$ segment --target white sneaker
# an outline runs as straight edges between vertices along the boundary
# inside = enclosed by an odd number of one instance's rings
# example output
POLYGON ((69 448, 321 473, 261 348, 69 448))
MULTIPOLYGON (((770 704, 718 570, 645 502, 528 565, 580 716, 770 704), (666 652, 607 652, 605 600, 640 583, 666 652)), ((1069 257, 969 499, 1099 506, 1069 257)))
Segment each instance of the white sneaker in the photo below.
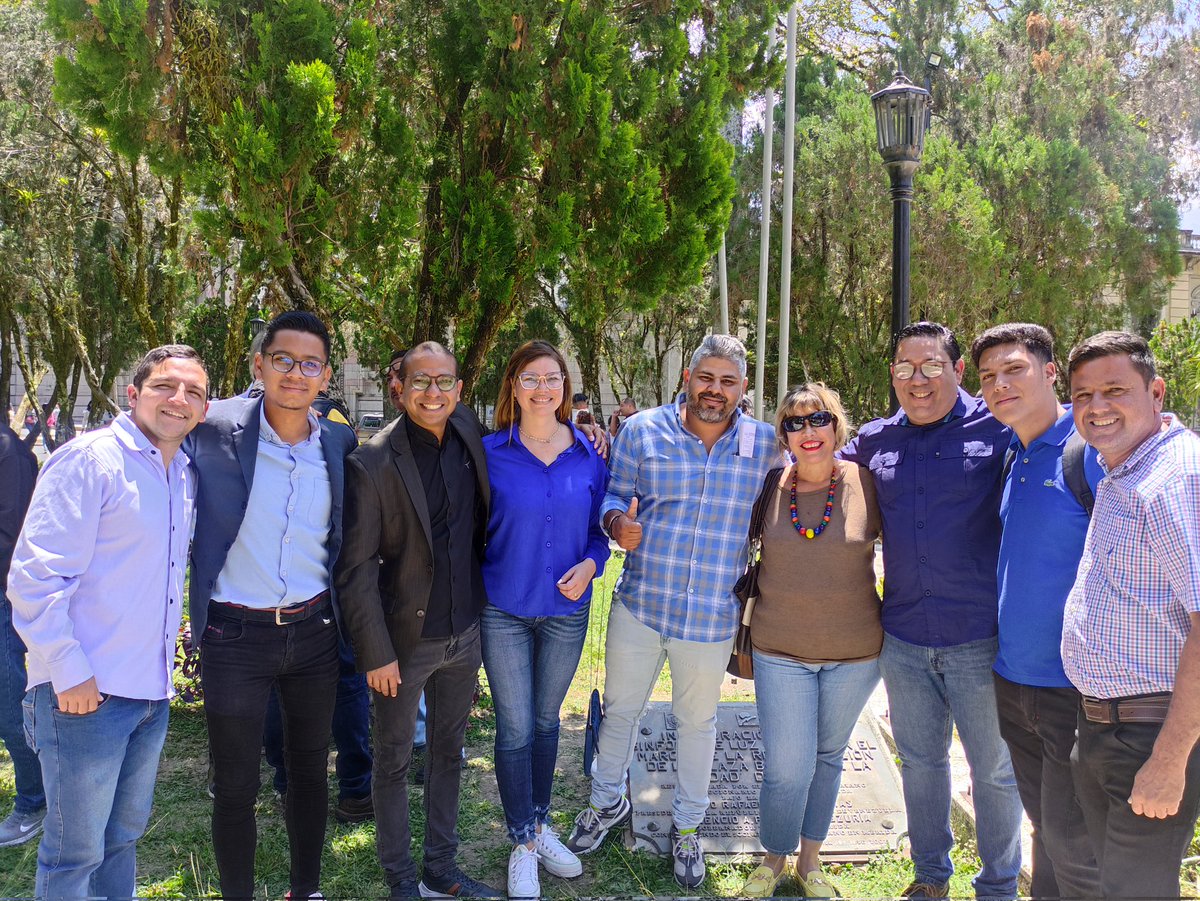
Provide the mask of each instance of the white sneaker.
POLYGON ((539 899, 541 895, 538 871, 538 851, 527 848, 524 844, 517 844, 511 852, 508 864, 507 895, 511 899, 539 899))
POLYGON ((551 827, 546 822, 542 827, 542 831, 535 834, 535 844, 541 864, 552 875, 565 878, 573 878, 582 875, 583 867, 579 858, 565 846, 551 827))

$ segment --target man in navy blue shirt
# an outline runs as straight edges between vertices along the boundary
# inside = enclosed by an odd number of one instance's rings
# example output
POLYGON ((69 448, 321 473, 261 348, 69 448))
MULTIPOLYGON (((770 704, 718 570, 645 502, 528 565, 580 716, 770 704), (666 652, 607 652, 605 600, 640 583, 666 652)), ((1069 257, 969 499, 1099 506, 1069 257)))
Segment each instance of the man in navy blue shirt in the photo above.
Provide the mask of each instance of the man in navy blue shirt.
POLYGON ((946 898, 953 869, 951 859, 949 746, 955 725, 971 766, 978 850, 983 866, 973 883, 978 897, 1014 898, 1020 864, 1020 804, 1008 751, 999 732, 992 673, 997 650, 996 564, 1000 537, 1000 474, 1010 437, 1008 429, 992 417, 983 402, 960 389, 964 363, 954 334, 941 324, 922 322, 905 327, 895 338, 891 380, 902 410, 897 414, 865 424, 840 457, 871 468, 883 519, 885 577, 882 616, 885 635, 879 666, 888 692, 893 731, 900 757, 915 877, 903 896, 913 898, 946 898))
POLYGON ((1070 411, 1059 402, 1055 389, 1056 375, 1051 334, 1039 325, 1019 323, 996 326, 981 334, 970 351, 979 373, 983 397, 994 417, 1014 431, 1001 504, 1002 533, 998 570, 999 606, 999 650, 995 665, 995 687, 1001 734, 1008 745, 1022 801, 1034 828, 1031 895, 1035 898, 1099 897, 1101 893, 1096 859, 1073 784, 1070 760, 1081 697, 1064 672, 1061 651, 1064 606, 1075 578, 1090 518, 1089 511, 1072 489, 1068 468, 1078 466, 1092 492, 1103 475, 1095 450, 1081 443, 1070 411))

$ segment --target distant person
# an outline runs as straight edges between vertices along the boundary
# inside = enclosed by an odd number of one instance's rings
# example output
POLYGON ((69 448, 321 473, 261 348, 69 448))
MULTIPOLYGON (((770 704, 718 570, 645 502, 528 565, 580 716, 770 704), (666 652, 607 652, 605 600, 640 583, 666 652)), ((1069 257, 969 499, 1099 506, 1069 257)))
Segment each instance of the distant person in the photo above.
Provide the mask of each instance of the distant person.
POLYGON ((739 618, 739 606, 732 590, 745 565, 746 536, 753 500, 779 455, 771 425, 742 416, 737 405, 746 387, 746 351, 741 341, 729 335, 708 335, 696 350, 684 375, 684 393, 672 403, 640 414, 623 427, 612 450, 609 487, 602 507, 605 530, 628 554, 614 595, 605 654, 604 719, 594 765, 589 805, 579 813, 566 846, 577 855, 597 851, 610 831, 627 820, 632 808, 625 789, 637 724, 664 662, 670 661, 673 684, 672 707, 677 737, 677 785, 673 802, 671 839, 674 879, 686 889, 699 887, 707 874, 698 831, 709 805, 708 789, 716 738, 716 709, 739 618))
POLYGON ((1200 805, 1200 560, 1200 440, 1172 414, 1162 414, 1165 386, 1147 342, 1137 335, 1112 331, 1096 334, 1075 347, 1067 358, 1074 420, 1079 433, 1099 452, 1106 474, 1099 486, 1078 572, 1066 604, 1061 650, 1067 676, 1083 695, 1072 762, 1076 788, 1099 864, 1100 894, 1107 899, 1180 897, 1180 864, 1192 841, 1200 805))
POLYGON ((759 839, 767 853, 739 893, 742 897, 769 898, 786 873, 788 857, 799 849, 794 872, 803 897, 835 897, 838 891, 821 868, 820 851, 832 821, 841 780, 845 749, 863 708, 880 679, 878 661, 883 639, 874 565, 875 542, 882 528, 873 482, 867 469, 834 458, 852 431, 838 394, 822 383, 806 383, 787 392, 774 421, 778 443, 795 461, 789 466, 769 472, 756 504, 764 506, 758 598, 751 615, 755 688, 764 755, 764 772, 759 794, 759 839))
POLYGON ((197 351, 184 345, 168 345, 151 350, 139 364, 127 392, 130 412, 119 415, 108 428, 90 431, 49 457, 42 470, 12 561, 8 584, 14 626, 28 648, 29 685, 23 721, 40 763, 47 804, 34 890, 38 898, 135 897, 136 845, 149 821, 159 760, 166 734, 176 643, 182 614, 184 579, 198 482, 180 445, 206 414, 208 379, 197 351))
POLYGON ((596 425, 595 420, 592 414, 589 410, 581 410, 574 413, 575 419, 574 419, 576 427, 588 426, 593 427, 596 425))
POLYGON ((46 798, 37 756, 27 743, 23 727, 22 703, 27 687, 26 647, 13 627, 13 610, 5 592, 13 552, 33 493, 38 470, 37 458, 6 422, 0 424, 0 736, 13 763, 15 795, 13 810, 0 824, 0 847, 16 846, 36 838, 41 832, 46 810, 46 798))
POLYGON ((624 423, 628 418, 637 412, 637 407, 635 402, 632 397, 626 397, 621 402, 617 409, 610 415, 608 427, 611 438, 615 440, 616 437, 624 423))
POLYGON ((590 411, 590 398, 585 392, 577 392, 572 395, 572 401, 571 405, 572 413, 572 417, 577 419, 577 414, 581 411, 590 411))
POLYGON ((588 627, 593 579, 602 572, 609 555, 609 542, 598 521, 607 482, 607 467, 585 436, 570 424, 567 398, 570 386, 565 360, 553 344, 530 340, 513 354, 503 375, 495 407, 495 432, 483 439, 493 500, 482 572, 489 602, 481 614, 483 660, 496 712, 495 773, 512 848, 508 864, 508 897, 540 899, 539 864, 554 876, 571 878, 582 874, 582 862, 557 838, 549 817, 559 738, 559 711, 577 668, 588 627))
POLYGON ((1081 696, 1066 676, 1060 651, 1064 608, 1079 564, 1090 519, 1087 502, 1103 474, 1095 450, 1083 444, 1070 413, 1057 399, 1053 339, 1045 328, 1022 322, 991 327, 977 338, 971 349, 984 399, 995 419, 1013 430, 1000 510, 1003 527, 998 560, 998 653, 993 670, 1000 731, 1008 746, 1022 802, 1033 826, 1032 898, 1096 898, 1101 893, 1096 860, 1072 779, 1070 757, 1074 744, 1081 696))

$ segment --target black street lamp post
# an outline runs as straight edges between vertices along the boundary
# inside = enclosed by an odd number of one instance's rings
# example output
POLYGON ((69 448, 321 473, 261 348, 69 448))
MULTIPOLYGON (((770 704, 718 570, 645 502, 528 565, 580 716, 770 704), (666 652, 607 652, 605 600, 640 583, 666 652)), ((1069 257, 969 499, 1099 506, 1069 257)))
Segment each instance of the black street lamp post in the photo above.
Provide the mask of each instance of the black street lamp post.
POLYGON ((899 70, 892 83, 871 96, 876 119, 878 148, 890 177, 893 208, 892 327, 892 338, 909 323, 910 282, 910 213, 913 194, 913 177, 923 151, 930 97, 929 91, 914 84, 899 70))

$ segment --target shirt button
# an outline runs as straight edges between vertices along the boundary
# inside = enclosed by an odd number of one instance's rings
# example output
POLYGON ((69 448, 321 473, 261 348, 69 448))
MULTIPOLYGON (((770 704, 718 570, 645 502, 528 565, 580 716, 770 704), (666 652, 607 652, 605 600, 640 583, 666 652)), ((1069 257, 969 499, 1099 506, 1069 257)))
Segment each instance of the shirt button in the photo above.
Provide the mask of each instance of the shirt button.
POLYGON ((938 458, 940 458, 940 450, 939 452, 935 452, 934 456, 938 458))
POLYGON ((918 486, 917 493, 919 494, 923 494, 925 490, 923 486, 919 487, 918 486))
POLYGON ((551 547, 551 542, 547 541, 545 544, 546 547, 549 548, 551 547))
POLYGON ((282 570, 280 574, 280 575, 285 577, 287 576, 287 572, 286 570, 282 570))
POLYGON ((923 461, 925 459, 925 455, 923 454, 918 454, 917 456, 917 460, 919 461, 923 461))
POLYGON ((931 596, 931 590, 925 590, 923 594, 927 597, 931 596))
POLYGON ((1026 482, 1026 478, 1025 477, 1021 477, 1020 481, 1021 483, 1025 483, 1026 482))
POLYGON ((919 520, 916 524, 916 525, 918 529, 922 529, 924 526, 924 522, 919 520))
POLYGON ((922 556, 919 558, 919 562, 923 564, 927 562, 927 558, 926 556, 922 556))
POLYGON ((290 537, 285 537, 284 542, 286 543, 290 543, 290 537))
POLYGON ((695 594, 694 589, 689 588, 688 591, 689 594, 695 594))
POLYGON ((1030 458, 1024 458, 1022 462, 1025 464, 1027 464, 1030 462, 1029 459, 1030 458))
POLYGON ((294 511, 294 506, 288 506, 287 508, 287 512, 290 513, 294 511))
POLYGON ((551 522, 552 518, 552 517, 548 515, 545 518, 547 522, 551 522))
POLYGON ((549 574, 551 573, 551 569, 550 567, 546 567, 545 571, 548 575, 549 574))

